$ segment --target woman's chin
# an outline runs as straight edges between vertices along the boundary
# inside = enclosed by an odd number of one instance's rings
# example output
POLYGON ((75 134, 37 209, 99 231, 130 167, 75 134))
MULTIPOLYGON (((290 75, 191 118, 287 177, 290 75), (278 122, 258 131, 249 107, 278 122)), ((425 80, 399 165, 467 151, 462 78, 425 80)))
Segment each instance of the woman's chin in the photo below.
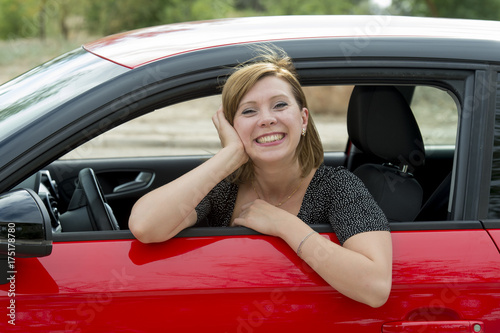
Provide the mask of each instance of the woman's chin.
POLYGON ((261 151, 257 154, 252 154, 250 157, 253 162, 257 165, 262 164, 268 166, 271 164, 280 164, 282 163, 289 164, 292 159, 294 155, 279 149, 273 150, 261 151))

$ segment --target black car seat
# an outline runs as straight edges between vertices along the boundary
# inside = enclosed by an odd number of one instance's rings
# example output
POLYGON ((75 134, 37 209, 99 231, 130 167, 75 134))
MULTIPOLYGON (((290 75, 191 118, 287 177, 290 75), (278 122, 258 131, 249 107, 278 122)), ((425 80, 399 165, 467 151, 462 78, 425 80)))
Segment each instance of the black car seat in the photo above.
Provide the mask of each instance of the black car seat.
POLYGON ((425 158, 425 150, 419 127, 409 106, 402 94, 393 86, 356 86, 353 91, 349 102, 347 120, 348 131, 351 142, 360 150, 372 160, 379 160, 384 162, 375 164, 371 163, 361 165, 353 171, 365 184, 390 221, 413 221, 421 209, 423 197, 423 191, 421 186, 411 173, 415 168, 424 164, 425 158))
POLYGON ((450 213, 448 210, 450 191, 452 175, 452 172, 449 172, 448 174, 423 205, 420 211, 415 220, 418 221, 442 221, 450 219, 450 213))

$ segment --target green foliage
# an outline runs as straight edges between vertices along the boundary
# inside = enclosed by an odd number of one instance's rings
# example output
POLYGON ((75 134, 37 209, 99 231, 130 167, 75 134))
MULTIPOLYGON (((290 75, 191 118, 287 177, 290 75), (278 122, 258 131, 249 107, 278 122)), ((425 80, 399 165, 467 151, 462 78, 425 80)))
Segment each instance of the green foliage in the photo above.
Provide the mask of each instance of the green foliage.
POLYGON ((162 23, 171 23, 187 21, 204 20, 226 17, 234 7, 233 0, 214 0, 210 1, 202 0, 170 0, 168 6, 165 6, 163 10, 162 23))
POLYGON ((335 14, 339 15, 352 14, 369 14, 369 0, 353 0, 349 1, 329 0, 311 0, 307 1, 299 0, 276 0, 274 1, 270 1, 265 3, 267 14, 274 15, 331 15, 335 14))
POLYGON ((67 35, 67 20, 72 17, 81 16, 81 9, 82 5, 80 0, 0 0, 0 39, 10 39, 32 37, 40 37, 42 40, 47 35, 53 36, 62 34, 66 39, 67 35))
MULTIPOLYGON (((148 0, 144 1, 126 0, 0 0, 0 39, 10 39, 24 37, 62 36, 67 39, 70 31, 80 32, 82 28, 88 33, 95 35, 107 35, 128 30, 149 26, 179 22, 229 17, 272 15, 303 15, 336 14, 344 15, 359 14, 371 14, 380 12, 373 4, 372 0, 148 0), (74 22, 84 22, 79 24, 74 22)), ((390 8, 383 12, 399 15, 454 17, 500 20, 500 0, 483 0, 480 4, 475 0, 393 0, 390 8)))
POLYGON ((225 17, 233 7, 231 0, 215 0, 211 1, 199 0, 149 0, 146 5, 142 2, 134 0, 106 1, 107 0, 87 0, 84 12, 88 30, 93 33, 105 35, 143 27, 177 22, 212 19, 213 18, 225 17))
POLYGON ((302 0, 274 0, 270 1, 258 0, 235 0, 234 6, 240 15, 238 16, 261 15, 327 15, 366 14, 370 14, 370 0, 310 0, 306 1, 302 0))
POLYGON ((161 15, 165 1, 161 0, 148 0, 146 6, 143 1, 131 0, 109 1, 111 0, 89 0, 85 2, 84 15, 87 28, 91 33, 106 35, 126 30, 159 24, 161 21, 161 15))
POLYGON ((500 20, 500 0, 484 0, 480 2, 476 0, 393 0, 390 8, 390 12, 397 15, 420 16, 429 16, 440 17, 473 19, 496 20, 500 20))
POLYGON ((38 27, 37 10, 38 1, 34 0, 19 1, 13 0, 0 0, 0 38, 5 39, 9 38, 9 39, 21 37, 30 37, 37 36, 39 31, 38 27))

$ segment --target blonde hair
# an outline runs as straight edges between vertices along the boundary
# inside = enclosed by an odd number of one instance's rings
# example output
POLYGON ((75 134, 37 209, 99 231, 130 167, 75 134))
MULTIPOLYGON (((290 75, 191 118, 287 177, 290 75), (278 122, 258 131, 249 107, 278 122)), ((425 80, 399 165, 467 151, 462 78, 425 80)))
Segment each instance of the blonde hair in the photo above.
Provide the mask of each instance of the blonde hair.
MULTIPOLYGON (((224 85, 222 92, 222 104, 225 116, 232 126, 234 123, 234 118, 239 105, 242 99, 248 92, 260 79, 270 76, 274 76, 284 80, 290 84, 293 95, 300 109, 307 108, 307 102, 291 59, 283 50, 276 47, 263 46, 265 47, 259 47, 260 55, 248 62, 237 66, 224 85)), ((303 178, 314 168, 319 166, 323 161, 323 147, 310 112, 305 136, 302 136, 296 150, 296 153, 302 173, 303 178)), ((252 161, 250 160, 243 165, 230 176, 230 180, 235 183, 243 183, 252 179, 254 170, 252 161)))

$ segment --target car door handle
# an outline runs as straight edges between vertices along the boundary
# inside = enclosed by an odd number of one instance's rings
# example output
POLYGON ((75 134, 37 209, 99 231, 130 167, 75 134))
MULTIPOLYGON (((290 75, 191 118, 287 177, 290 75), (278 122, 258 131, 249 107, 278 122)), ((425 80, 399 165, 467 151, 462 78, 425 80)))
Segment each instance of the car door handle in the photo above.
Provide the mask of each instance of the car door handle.
POLYGON ((400 321, 387 323, 383 325, 382 330, 383 333, 449 333, 470 333, 484 333, 483 323, 479 321, 469 321, 466 320, 462 321, 400 321))
POLYGON ((113 193, 120 193, 129 191, 136 190, 147 187, 148 185, 151 181, 153 177, 153 173, 149 172, 141 171, 133 181, 122 184, 117 186, 113 189, 113 193))

